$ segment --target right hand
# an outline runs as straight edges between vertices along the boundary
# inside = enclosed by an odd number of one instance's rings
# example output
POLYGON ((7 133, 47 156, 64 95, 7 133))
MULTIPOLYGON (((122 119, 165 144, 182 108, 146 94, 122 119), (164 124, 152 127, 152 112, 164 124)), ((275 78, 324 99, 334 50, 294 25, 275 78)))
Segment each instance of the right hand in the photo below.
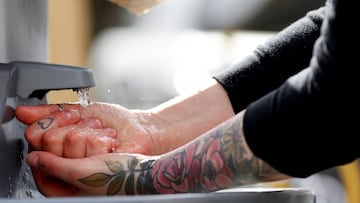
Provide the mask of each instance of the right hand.
MULTIPOLYGON (((151 155, 160 154, 169 151, 160 147, 167 146, 161 134, 165 128, 172 127, 164 121, 153 114, 141 111, 130 110, 115 104, 99 103, 92 103, 86 107, 76 104, 63 104, 64 110, 59 112, 59 105, 21 106, 16 109, 16 118, 29 126, 25 132, 25 137, 34 150, 44 150, 60 156, 70 154, 66 157, 84 157, 91 153, 91 155, 106 151, 113 148, 112 152, 138 153, 151 155), (52 118, 52 123, 44 128, 44 120, 52 118), (65 149, 67 148, 73 149, 70 152, 65 149), (162 144, 160 145, 160 136, 162 144)), ((171 134, 171 132, 166 133, 171 134)))

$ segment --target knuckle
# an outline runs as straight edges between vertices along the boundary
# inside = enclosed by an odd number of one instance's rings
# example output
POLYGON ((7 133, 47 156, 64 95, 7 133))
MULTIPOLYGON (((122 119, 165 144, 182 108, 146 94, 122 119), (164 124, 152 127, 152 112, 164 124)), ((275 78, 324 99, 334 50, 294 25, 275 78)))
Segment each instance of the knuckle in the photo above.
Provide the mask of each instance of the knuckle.
POLYGON ((82 136, 81 136, 77 133, 73 131, 70 131, 70 132, 66 134, 64 141, 64 144, 67 145, 75 145, 81 142, 82 140, 82 136))
POLYGON ((48 146, 57 145, 55 144, 59 143, 59 136, 57 134, 50 132, 48 132, 44 134, 43 139, 43 144, 44 146, 48 146))

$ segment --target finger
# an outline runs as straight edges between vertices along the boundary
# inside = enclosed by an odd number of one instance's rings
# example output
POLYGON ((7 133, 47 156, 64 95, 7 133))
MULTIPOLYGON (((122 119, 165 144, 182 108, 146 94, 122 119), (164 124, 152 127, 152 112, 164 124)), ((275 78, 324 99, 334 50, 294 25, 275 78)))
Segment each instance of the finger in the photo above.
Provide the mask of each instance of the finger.
POLYGON ((60 157, 48 152, 40 151, 34 151, 29 153, 26 160, 29 165, 33 170, 35 173, 37 169, 39 174, 40 172, 41 173, 45 176, 52 176, 69 183, 73 182, 72 181, 71 177, 70 179, 71 172, 71 168, 77 168, 74 166, 80 166, 80 164, 74 164, 76 159, 68 159, 60 157))
POLYGON ((55 112, 67 111, 73 110, 80 112, 81 118, 86 119, 95 117, 98 118, 102 118, 99 120, 107 120, 108 115, 106 111, 107 111, 108 106, 112 104, 93 103, 85 107, 81 106, 80 104, 72 103, 61 103, 62 110, 61 111, 58 104, 43 105, 33 106, 20 106, 16 108, 15 115, 17 116, 18 120, 24 123, 29 125, 46 116, 55 112))
MULTIPOLYGON (((35 151, 28 154, 27 159, 28 164, 33 168, 35 168, 43 173, 63 181, 79 188, 82 194, 102 195, 106 194, 106 182, 103 187, 98 187, 88 186, 80 181, 83 178, 96 173, 107 174, 111 174, 104 161, 105 160, 116 160, 107 155, 107 154, 99 159, 93 158, 71 159, 60 157, 55 155, 48 152, 39 151, 35 151)), ((111 180, 106 180, 108 183, 111 180)))
MULTIPOLYGON (((119 105, 114 104, 102 103, 98 102, 96 103, 92 103, 84 107, 79 104, 75 103, 66 103, 62 104, 64 111, 74 110, 79 112, 82 119, 93 118, 97 118, 102 121, 103 125, 106 127, 115 127, 118 125, 119 119, 123 118, 125 122, 132 117, 136 115, 127 109, 119 105)), ((53 105, 27 106, 21 106, 16 109, 16 114, 19 120, 29 125, 30 124, 51 113, 55 112, 59 112, 59 106, 55 104, 53 105)))
POLYGON ((18 120, 28 125, 29 125, 35 122, 41 118, 54 112, 59 111, 59 106, 54 104, 53 105, 49 105, 29 106, 20 106, 16 108, 15 113, 16 116, 18 120))
POLYGON ((79 121, 80 117, 79 112, 71 110, 70 111, 58 112, 54 112, 47 116, 42 118, 28 127, 25 132, 25 137, 26 139, 34 148, 39 150, 42 149, 42 143, 43 135, 48 131, 55 128, 62 127, 68 125, 73 124, 79 121))
POLYGON ((32 173, 39 192, 48 197, 61 197, 74 196, 79 192, 78 188, 72 185, 54 177, 46 174, 41 169, 41 167, 32 167, 32 173))
POLYGON ((53 153, 59 156, 63 156, 64 146, 64 140, 67 134, 72 131, 78 128, 86 128, 101 129, 102 125, 100 121, 96 119, 85 119, 87 120, 82 120, 78 122, 78 123, 74 125, 66 126, 59 128, 52 129, 47 132, 43 135, 42 142, 42 146, 41 148, 46 151, 53 153))
POLYGON ((86 128, 101 129, 102 125, 100 121, 96 119, 85 119, 87 120, 82 120, 78 122, 78 123, 74 125, 66 126, 59 128, 52 129, 47 132, 43 135, 42 142, 42 149, 49 152, 53 153, 59 156, 63 156, 64 146, 64 140, 67 134, 72 131, 78 128, 86 128))
MULTIPOLYGON (((37 148, 40 150, 40 149, 46 151, 53 153, 59 156, 63 156, 63 147, 64 139, 67 133, 73 129, 77 127, 74 126, 65 126, 65 127, 53 129, 50 130, 43 135, 42 142, 42 146, 37 148)), ((31 141, 31 145, 36 145, 32 143, 31 141)))
POLYGON ((86 153, 86 157, 92 156, 103 153, 111 153, 116 152, 120 144, 119 143, 116 139, 109 135, 103 135, 95 137, 95 139, 91 139, 91 137, 90 136, 87 140, 86 153))
POLYGON ((117 148, 118 144, 117 145, 117 140, 113 138, 113 135, 108 135, 109 129, 100 129, 82 128, 78 128, 69 132, 66 136, 64 140, 64 157, 73 158, 80 158, 102 153, 108 153, 113 151, 117 148))

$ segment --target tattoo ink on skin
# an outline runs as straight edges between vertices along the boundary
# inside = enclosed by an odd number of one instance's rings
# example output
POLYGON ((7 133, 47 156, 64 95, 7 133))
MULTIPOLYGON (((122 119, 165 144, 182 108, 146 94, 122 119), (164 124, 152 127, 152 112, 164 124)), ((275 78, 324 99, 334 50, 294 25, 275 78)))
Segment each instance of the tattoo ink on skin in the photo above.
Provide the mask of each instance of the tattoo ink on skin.
POLYGON ((194 192, 210 192, 237 186, 255 183, 261 181, 274 174, 279 173, 253 155, 248 148, 242 132, 242 120, 236 119, 224 124, 220 127, 208 132, 203 136, 187 145, 186 148, 182 148, 167 155, 158 160, 154 165, 152 176, 154 188, 160 193, 164 194, 194 192))
POLYGON ((45 118, 38 121, 37 122, 37 123, 40 127, 42 129, 48 129, 46 128, 50 127, 54 120, 54 118, 52 118, 48 117, 50 118, 45 118))
POLYGON ((136 193, 145 194, 153 194, 157 192, 151 187, 152 177, 150 176, 153 166, 154 160, 147 160, 139 163, 139 160, 135 157, 130 157, 127 162, 127 168, 126 170, 122 162, 116 161, 105 161, 106 165, 111 172, 110 174, 101 172, 92 174, 84 178, 79 179, 80 182, 88 186, 97 187, 106 186, 104 185, 108 184, 107 195, 114 195, 118 194, 123 188, 126 195, 132 195, 136 193), (136 180, 135 176, 137 172, 139 175, 136 180), (140 168, 141 169, 135 169, 140 168))

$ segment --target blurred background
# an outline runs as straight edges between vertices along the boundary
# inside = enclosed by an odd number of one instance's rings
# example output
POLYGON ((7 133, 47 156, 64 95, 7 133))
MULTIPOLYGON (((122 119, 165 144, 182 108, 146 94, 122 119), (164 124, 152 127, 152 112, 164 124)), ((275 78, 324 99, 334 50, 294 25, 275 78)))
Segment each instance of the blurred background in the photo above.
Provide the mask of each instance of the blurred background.
MULTIPOLYGON (((194 87, 204 78, 240 60, 247 55, 251 53, 254 48, 297 19, 303 16, 310 10, 318 8, 324 4, 324 0, 291 0, 174 0, 167 0, 153 8, 150 12, 142 15, 135 15, 107 0, 49 0, 49 54, 50 62, 91 68, 94 72, 97 86, 90 90, 90 99, 94 101, 117 103, 131 109, 143 109, 150 108, 194 87)), ((344 166, 328 170, 305 179, 295 179, 269 185, 256 185, 253 187, 304 187, 314 189, 318 203, 359 203, 360 176, 358 161, 344 166)), ((53 91, 48 94, 48 103, 73 102, 79 101, 77 96, 73 91, 53 91)))
MULTIPOLYGON (((92 90, 92 95, 97 101, 114 102, 130 108, 149 108, 169 99, 195 85, 205 77, 240 60, 249 53, 257 46, 275 33, 302 16, 308 11, 323 6, 323 0, 314 0, 310 1, 294 0, 290 1, 282 0, 226 0, 222 1, 212 0, 167 0, 153 8, 150 12, 138 16, 107 0, 78 0, 74 2, 70 0, 49 0, 50 58, 51 62, 90 67, 95 71, 98 86, 92 90)), ((59 96, 56 101, 63 98, 69 101, 67 97, 59 96)))

